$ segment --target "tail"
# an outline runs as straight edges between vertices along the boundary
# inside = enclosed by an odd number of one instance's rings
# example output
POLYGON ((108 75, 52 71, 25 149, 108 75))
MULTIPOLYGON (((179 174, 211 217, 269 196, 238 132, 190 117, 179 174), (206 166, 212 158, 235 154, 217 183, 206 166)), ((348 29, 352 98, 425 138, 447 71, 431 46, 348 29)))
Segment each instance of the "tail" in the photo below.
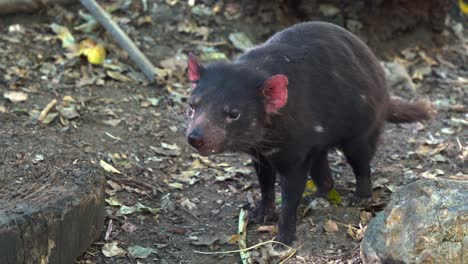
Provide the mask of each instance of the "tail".
POLYGON ((413 102, 407 102, 403 100, 395 98, 391 98, 389 105, 389 110, 386 119, 386 121, 393 123, 408 123, 420 121, 434 119, 436 112, 429 101, 425 100, 420 100, 413 102))

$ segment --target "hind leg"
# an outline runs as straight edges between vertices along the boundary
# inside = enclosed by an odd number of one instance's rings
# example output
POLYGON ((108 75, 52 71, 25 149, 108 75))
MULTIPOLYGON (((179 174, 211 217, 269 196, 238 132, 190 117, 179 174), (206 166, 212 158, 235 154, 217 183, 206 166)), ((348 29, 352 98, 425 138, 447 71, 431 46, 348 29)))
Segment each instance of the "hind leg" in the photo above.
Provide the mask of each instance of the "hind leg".
POLYGON ((327 151, 325 150, 320 154, 315 162, 310 169, 310 175, 312 179, 317 187, 317 196, 324 197, 331 191, 334 185, 333 179, 331 173, 329 165, 327 151))
POLYGON ((372 196, 372 186, 370 166, 370 162, 375 152, 377 142, 380 133, 376 131, 366 136, 361 136, 357 138, 352 139, 342 144, 342 149, 346 158, 348 162, 352 168, 356 179, 356 196, 360 198, 367 198, 372 196))

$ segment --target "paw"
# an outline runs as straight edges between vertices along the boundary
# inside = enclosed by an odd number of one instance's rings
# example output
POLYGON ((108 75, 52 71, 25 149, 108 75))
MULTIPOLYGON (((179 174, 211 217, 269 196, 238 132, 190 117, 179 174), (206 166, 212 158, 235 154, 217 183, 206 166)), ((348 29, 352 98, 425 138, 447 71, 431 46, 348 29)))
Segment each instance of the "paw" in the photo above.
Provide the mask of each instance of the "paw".
POLYGON ((289 246, 291 246, 293 242, 296 238, 294 232, 282 232, 280 231, 277 235, 275 239, 277 241, 289 246))
POLYGON ((249 218, 251 222, 258 224, 265 223, 269 223, 277 221, 278 217, 277 213, 276 213, 274 208, 262 206, 259 206, 255 208, 250 210, 249 211, 249 218))
POLYGON ((373 200, 373 198, 371 197, 363 197, 356 194, 351 197, 350 201, 352 205, 361 206, 368 206, 372 204, 373 200))

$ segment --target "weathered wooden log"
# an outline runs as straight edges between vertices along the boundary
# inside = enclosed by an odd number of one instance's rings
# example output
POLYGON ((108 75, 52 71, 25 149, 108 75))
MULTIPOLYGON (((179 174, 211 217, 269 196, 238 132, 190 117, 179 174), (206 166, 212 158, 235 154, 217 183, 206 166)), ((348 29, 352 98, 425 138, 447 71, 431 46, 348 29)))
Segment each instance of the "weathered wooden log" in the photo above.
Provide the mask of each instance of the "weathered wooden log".
MULTIPOLYGON (((6 264, 23 263, 73 263, 76 257, 80 256, 98 237, 103 227, 104 219, 104 185, 102 177, 97 177, 96 173, 91 170, 84 169, 77 177, 78 185, 65 196, 60 197, 45 208, 31 207, 26 203, 17 205, 9 210, 0 210, 0 263, 6 264)), ((45 192, 54 188, 48 188, 45 192)))
POLYGON ((0 14, 24 13, 29 13, 33 12, 50 5, 57 4, 67 4, 77 2, 76 0, 0 0, 0 14))
POLYGON ((14 116, 0 114, 0 264, 6 264, 27 263, 50 264, 74 263, 75 258, 81 255, 100 235, 104 225, 104 197, 105 180, 103 175, 99 173, 96 167, 89 162, 89 158, 78 149, 68 144, 61 135, 45 129, 23 126, 24 120, 19 120, 14 116))

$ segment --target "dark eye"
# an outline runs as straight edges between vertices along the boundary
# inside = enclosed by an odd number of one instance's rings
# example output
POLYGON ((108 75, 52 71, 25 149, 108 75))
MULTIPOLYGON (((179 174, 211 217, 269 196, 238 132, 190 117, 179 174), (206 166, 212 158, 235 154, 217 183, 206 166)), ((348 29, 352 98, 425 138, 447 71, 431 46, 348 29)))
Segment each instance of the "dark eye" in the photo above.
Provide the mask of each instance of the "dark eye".
POLYGON ((238 120, 240 116, 240 112, 235 110, 230 112, 229 112, 227 116, 227 120, 229 121, 233 121, 238 120))
POLYGON ((187 116, 191 118, 193 118, 195 111, 195 109, 193 105, 189 105, 189 107, 187 109, 187 116))

